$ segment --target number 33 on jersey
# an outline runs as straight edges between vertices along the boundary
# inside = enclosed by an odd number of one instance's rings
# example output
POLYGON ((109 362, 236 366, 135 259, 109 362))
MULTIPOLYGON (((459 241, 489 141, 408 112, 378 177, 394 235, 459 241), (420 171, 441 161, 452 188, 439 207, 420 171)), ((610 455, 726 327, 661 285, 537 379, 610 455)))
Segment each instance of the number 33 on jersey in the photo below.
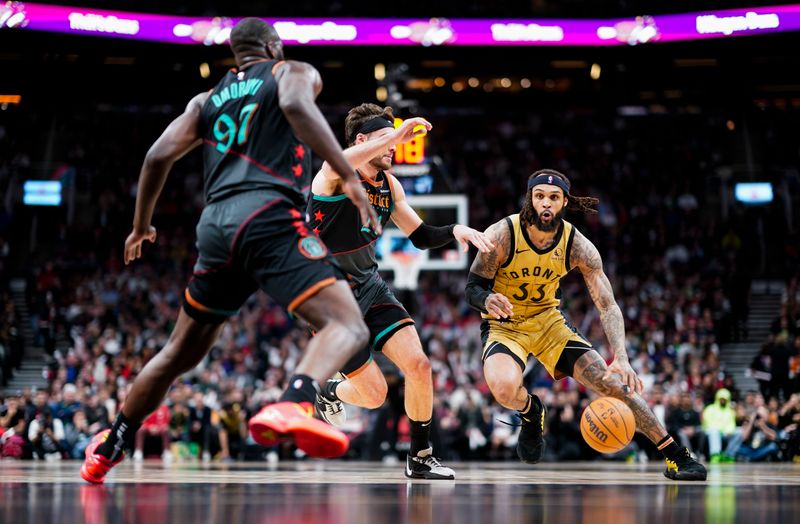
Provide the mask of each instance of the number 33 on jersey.
MULTIPOLYGON (((560 301, 559 282, 571 269, 569 255, 574 235, 574 227, 566 221, 562 221, 563 225, 549 248, 542 250, 535 247, 528 237, 526 230, 521 226, 519 214, 506 218, 511 234, 511 248, 508 258, 498 270, 494 280, 492 291, 506 296, 513 306, 513 321, 523 321, 549 308, 558 307, 560 301)), ((484 314, 483 318, 491 318, 484 314)))

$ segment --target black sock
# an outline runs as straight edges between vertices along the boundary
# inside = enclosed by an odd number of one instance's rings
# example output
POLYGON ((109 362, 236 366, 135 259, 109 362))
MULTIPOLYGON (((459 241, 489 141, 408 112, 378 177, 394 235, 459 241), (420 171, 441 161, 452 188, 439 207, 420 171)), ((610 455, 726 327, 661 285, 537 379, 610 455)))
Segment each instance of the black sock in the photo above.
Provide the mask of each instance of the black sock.
POLYGON ((304 402, 315 403, 316 395, 320 390, 318 383, 312 378, 306 375, 297 374, 292 376, 289 380, 287 388, 282 395, 280 399, 281 403, 285 401, 299 403, 304 402))
POLYGON ((135 422, 129 419, 120 411, 116 418, 106 441, 100 444, 96 449, 96 453, 101 455, 112 461, 117 460, 123 451, 133 446, 136 433, 141 426, 141 422, 135 422))
POLYGON ((658 450, 662 452, 663 456, 667 459, 674 460, 680 453, 681 449, 669 434, 662 439, 657 445, 658 450))
POLYGON ((430 447, 430 443, 429 441, 432 418, 425 422, 413 421, 409 417, 411 438, 410 453, 411 456, 416 456, 421 451, 430 447))
POLYGON ((322 390, 322 395, 331 401, 335 401, 340 400, 336 394, 336 390, 342 382, 341 380, 328 380, 322 390))

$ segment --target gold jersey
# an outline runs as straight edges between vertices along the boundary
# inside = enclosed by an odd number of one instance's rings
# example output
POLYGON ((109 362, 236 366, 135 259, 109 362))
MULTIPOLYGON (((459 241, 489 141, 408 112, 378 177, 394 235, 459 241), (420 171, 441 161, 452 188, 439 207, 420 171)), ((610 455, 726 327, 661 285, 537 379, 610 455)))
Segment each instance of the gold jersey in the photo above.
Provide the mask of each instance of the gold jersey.
MULTIPOLYGON (((511 251, 508 258, 498 270, 494 280, 492 291, 506 296, 513 306, 512 322, 521 322, 540 313, 545 310, 558 307, 560 303, 559 282, 571 269, 569 257, 575 231, 574 225, 564 221, 551 246, 543 250, 536 248, 529 238, 526 229, 521 225, 519 213, 506 218, 511 234, 511 251)), ((492 318, 484 314, 482 318, 492 318)))

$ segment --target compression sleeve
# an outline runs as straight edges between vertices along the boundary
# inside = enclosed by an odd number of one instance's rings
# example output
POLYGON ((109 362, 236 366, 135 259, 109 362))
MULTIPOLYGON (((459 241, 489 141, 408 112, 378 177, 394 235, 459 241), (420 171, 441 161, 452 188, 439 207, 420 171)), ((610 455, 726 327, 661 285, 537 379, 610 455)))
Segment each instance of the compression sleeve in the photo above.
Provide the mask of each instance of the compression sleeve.
POLYGON ((483 277, 470 271, 465 290, 467 304, 474 309, 483 313, 488 313, 485 306, 486 298, 492 293, 491 290, 494 280, 483 277))
POLYGON ((429 249, 443 246, 455 239, 453 232, 455 224, 444 226, 431 226, 423 222, 420 226, 413 231, 408 237, 416 248, 421 249, 429 249))

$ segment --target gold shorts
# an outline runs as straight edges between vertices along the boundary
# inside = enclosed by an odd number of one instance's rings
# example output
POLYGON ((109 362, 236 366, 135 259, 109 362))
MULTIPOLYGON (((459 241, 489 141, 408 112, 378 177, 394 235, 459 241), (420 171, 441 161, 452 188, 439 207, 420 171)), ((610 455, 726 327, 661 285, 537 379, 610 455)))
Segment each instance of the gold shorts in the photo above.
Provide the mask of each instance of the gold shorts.
POLYGON ((572 349, 584 352, 591 349, 590 343, 576 330, 568 322, 559 309, 551 308, 526 319, 502 322, 492 319, 486 319, 482 328, 484 339, 482 360, 486 358, 496 344, 503 344, 516 356, 523 367, 529 354, 534 356, 547 370, 552 377, 557 380, 566 376, 565 370, 557 370, 556 367, 565 349, 572 349))

